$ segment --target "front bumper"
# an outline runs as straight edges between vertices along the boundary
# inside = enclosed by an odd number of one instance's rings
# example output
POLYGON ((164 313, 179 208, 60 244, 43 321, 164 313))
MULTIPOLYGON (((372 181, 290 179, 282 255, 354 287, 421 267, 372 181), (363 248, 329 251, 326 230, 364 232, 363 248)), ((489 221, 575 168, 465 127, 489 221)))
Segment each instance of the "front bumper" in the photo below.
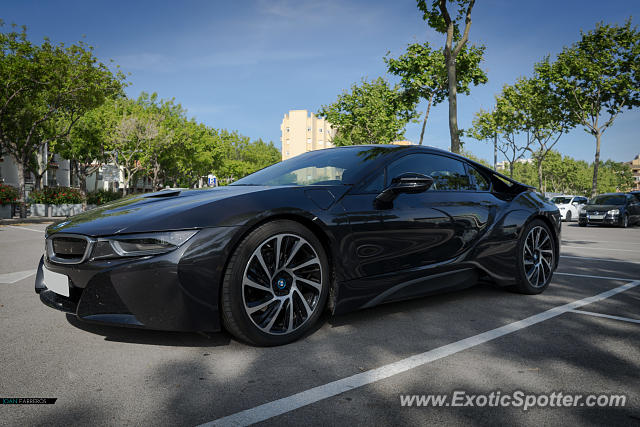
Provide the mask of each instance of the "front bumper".
POLYGON ((621 219, 620 215, 607 215, 603 218, 599 219, 595 219, 586 215, 579 215, 579 224, 596 225, 621 225, 621 219))
POLYGON ((219 284, 228 254, 229 241, 237 227, 217 227, 202 230, 184 245, 173 252, 161 255, 123 259, 92 261, 71 265, 62 265, 50 262, 45 256, 41 258, 35 282, 35 290, 44 304, 52 308, 75 315, 80 319, 93 322, 171 331, 219 331, 221 326, 218 304, 219 284), (70 296, 66 297, 49 290, 44 282, 43 271, 44 267, 55 272, 69 276, 70 296))

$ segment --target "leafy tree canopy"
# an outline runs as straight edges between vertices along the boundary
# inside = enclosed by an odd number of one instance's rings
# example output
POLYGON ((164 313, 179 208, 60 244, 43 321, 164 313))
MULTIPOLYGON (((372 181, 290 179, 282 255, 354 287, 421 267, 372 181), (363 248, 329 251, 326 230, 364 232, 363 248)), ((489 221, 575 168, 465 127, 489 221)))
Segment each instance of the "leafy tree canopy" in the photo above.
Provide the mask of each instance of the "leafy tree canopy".
POLYGON ((390 86, 387 81, 380 77, 372 81, 362 80, 360 84, 353 84, 350 91, 344 91, 333 104, 322 106, 318 113, 319 117, 325 117, 337 131, 333 143, 338 146, 360 144, 385 144, 404 138, 404 132, 407 123, 415 118, 415 100, 405 94, 398 85, 390 86))

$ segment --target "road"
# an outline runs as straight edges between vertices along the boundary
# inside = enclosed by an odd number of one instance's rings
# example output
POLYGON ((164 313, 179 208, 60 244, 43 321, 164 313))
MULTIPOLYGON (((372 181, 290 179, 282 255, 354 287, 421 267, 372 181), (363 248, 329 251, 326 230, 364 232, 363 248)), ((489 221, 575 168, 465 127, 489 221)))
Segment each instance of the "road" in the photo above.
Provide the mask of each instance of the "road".
POLYGON ((33 290, 34 271, 43 248, 43 224, 0 226, 0 397, 58 397, 55 405, 0 405, 0 425, 198 425, 218 420, 221 424, 257 422, 267 425, 421 424, 526 425, 627 425, 640 423, 640 322, 640 230, 638 226, 629 229, 581 227, 564 223, 560 265, 547 292, 539 296, 524 296, 483 284, 467 290, 373 308, 333 318, 326 318, 315 332, 298 342, 278 348, 256 348, 234 341, 226 332, 212 335, 156 332, 89 325, 43 305, 33 290), (457 389, 472 394, 522 391, 526 393, 624 394, 628 397, 624 407, 519 408, 509 407, 405 407, 400 404, 400 395, 450 394, 457 389))

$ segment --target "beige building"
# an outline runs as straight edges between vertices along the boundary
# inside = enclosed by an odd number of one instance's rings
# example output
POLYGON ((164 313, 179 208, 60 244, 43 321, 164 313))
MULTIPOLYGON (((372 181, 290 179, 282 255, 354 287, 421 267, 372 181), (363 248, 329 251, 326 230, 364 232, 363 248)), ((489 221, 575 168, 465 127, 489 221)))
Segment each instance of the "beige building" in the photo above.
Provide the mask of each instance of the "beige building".
POLYGON ((634 185, 633 190, 640 190, 640 155, 639 153, 632 161, 626 162, 630 167, 632 171, 634 181, 634 185))
POLYGON ((291 110, 284 116, 281 127, 282 161, 306 152, 321 149, 328 148, 333 146, 332 141, 335 131, 331 128, 331 124, 324 119, 316 117, 313 113, 310 113, 306 110, 291 110))

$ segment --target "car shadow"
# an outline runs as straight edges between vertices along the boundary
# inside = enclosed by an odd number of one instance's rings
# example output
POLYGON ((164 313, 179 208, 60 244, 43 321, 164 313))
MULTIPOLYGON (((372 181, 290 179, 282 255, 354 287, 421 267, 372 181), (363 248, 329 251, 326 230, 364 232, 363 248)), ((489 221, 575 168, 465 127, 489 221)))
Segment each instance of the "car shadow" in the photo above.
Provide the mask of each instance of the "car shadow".
POLYGON ((196 347, 212 347, 225 346, 229 344, 231 340, 230 334, 224 332, 210 333, 198 332, 182 332, 160 331, 96 324, 80 320, 75 316, 71 314, 67 314, 66 319, 73 326, 84 331, 97 335, 104 336, 105 341, 109 341, 136 344, 156 345, 161 346, 196 347))

